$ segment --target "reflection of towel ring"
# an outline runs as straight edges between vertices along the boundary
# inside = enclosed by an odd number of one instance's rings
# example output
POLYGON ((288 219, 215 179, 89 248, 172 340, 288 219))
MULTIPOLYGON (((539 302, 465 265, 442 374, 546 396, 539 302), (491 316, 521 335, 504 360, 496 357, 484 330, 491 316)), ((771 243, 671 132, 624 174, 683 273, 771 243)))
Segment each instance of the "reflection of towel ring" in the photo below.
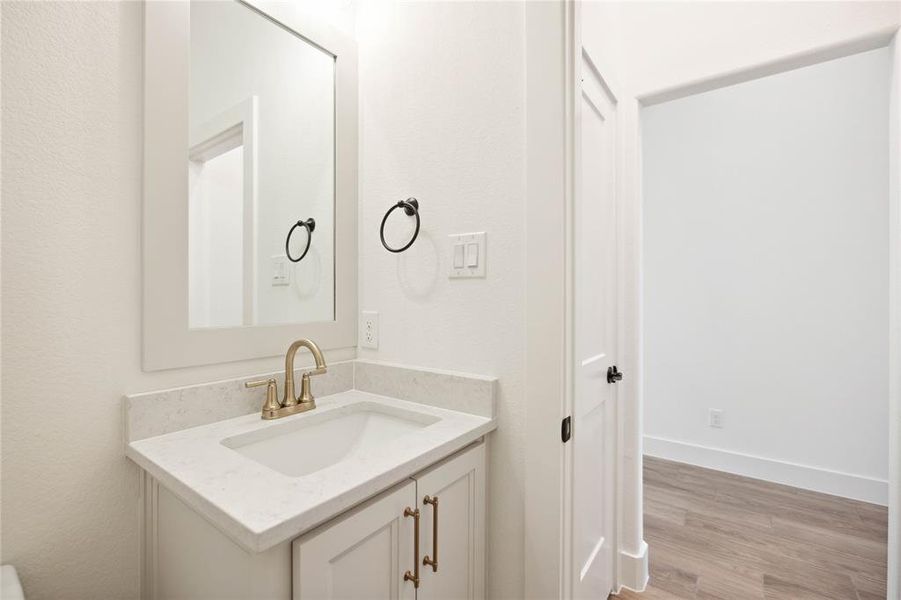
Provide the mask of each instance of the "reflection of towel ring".
POLYGON ((399 201, 387 211, 382 220, 380 228, 380 234, 381 242, 386 249, 393 253, 399 253, 408 249, 415 241, 418 235, 420 228, 419 204, 417 199, 411 197, 406 200, 399 201), (402 247, 398 248, 393 248, 388 245, 385 239, 384 232, 385 225, 388 218, 391 213, 398 208, 403 208, 407 216, 415 216, 416 220, 416 224, 414 234, 408 243, 402 247))
POLYGON ((296 263, 302 260, 306 255, 309 250, 311 243, 312 234, 315 229, 315 221, 312 217, 305 221, 298 220, 290 229, 285 242, 285 251, 288 259, 292 262, 296 263), (300 227, 307 229, 307 243, 301 256, 295 259, 291 256, 290 249, 290 242, 293 232, 300 227))

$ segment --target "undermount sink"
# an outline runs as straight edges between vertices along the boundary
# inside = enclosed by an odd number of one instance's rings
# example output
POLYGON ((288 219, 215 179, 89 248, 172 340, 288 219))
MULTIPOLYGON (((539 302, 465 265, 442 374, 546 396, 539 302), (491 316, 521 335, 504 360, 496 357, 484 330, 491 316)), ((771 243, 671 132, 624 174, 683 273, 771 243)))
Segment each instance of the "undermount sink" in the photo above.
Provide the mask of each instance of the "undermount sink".
POLYGON ((257 430, 223 439, 222 444, 244 456, 285 475, 296 477, 308 475, 352 458, 378 451, 379 447, 404 435, 424 428, 438 421, 438 417, 410 410, 392 409, 372 402, 362 402, 319 414, 314 412, 257 430))

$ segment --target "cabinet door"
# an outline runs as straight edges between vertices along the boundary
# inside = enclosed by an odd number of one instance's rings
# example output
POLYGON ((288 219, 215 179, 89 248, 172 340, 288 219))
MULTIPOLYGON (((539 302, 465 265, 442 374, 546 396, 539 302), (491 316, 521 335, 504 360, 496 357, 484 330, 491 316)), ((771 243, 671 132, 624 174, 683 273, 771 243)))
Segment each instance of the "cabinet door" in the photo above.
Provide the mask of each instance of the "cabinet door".
POLYGON ((415 591, 412 581, 404 581, 404 572, 413 570, 414 552, 413 544, 414 528, 413 518, 403 516, 407 507, 416 508, 416 489, 414 481, 409 481, 368 502, 357 509, 293 541, 293 600, 348 599, 393 599, 414 600, 415 591))
POLYGON ((416 477, 419 508, 421 512, 421 582, 417 596, 417 600, 456 600, 484 598, 485 514, 485 449, 482 443, 433 467, 416 477), (427 559, 434 559, 437 551, 437 570, 427 563, 427 559), (432 534, 437 530, 437 541, 432 534))

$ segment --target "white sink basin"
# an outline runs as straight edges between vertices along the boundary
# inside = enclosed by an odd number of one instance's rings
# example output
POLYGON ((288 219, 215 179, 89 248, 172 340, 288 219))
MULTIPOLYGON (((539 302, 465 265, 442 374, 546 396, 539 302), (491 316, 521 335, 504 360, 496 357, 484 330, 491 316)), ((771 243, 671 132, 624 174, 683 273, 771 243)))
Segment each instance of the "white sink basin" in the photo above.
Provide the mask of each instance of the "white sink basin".
POLYGON ((341 409, 319 414, 314 411, 262 429, 222 439, 222 444, 244 456, 283 474, 293 477, 308 475, 349 459, 377 452, 386 443, 424 428, 440 419, 432 415, 382 405, 370 402, 360 402, 341 409))
POLYGON ((287 541, 423 469, 496 429, 494 418, 351 390, 319 398, 315 410, 271 421, 261 420, 258 412, 131 442, 125 452, 154 478, 201 513, 248 552, 259 553, 287 541))

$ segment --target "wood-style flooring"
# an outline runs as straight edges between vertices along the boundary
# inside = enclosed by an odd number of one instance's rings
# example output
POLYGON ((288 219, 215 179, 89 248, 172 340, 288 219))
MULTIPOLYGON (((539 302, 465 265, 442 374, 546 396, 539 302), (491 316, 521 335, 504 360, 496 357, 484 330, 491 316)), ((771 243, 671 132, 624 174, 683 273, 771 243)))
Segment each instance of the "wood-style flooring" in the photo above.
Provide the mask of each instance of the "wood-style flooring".
POLYGON ((650 584, 642 594, 626 591, 612 598, 623 600, 719 599, 724 600, 886 600, 887 508, 672 462, 646 457, 644 463, 644 536, 649 546, 650 584))

